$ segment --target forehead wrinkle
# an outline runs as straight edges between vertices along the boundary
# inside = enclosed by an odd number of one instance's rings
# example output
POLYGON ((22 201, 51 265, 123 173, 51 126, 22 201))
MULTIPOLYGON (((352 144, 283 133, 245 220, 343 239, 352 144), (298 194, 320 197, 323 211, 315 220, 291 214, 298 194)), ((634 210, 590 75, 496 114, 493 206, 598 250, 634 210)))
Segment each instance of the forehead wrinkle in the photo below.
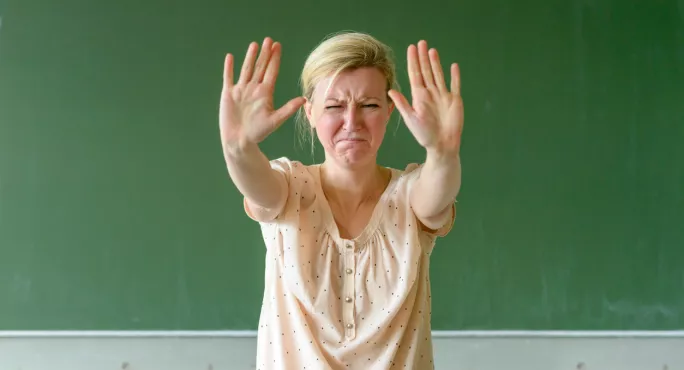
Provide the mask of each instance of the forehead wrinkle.
POLYGON ((335 96, 329 96, 324 100, 327 101, 335 101, 337 102, 348 101, 350 100, 355 101, 376 100, 381 100, 381 99, 375 96, 362 95, 357 98, 355 98, 347 96, 341 97, 342 98, 335 96))
MULTIPOLYGON (((338 75, 333 78, 329 77, 322 80, 317 83, 318 87, 324 87, 320 93, 323 101, 331 100, 340 101, 347 101, 351 100, 356 101, 360 101, 370 99, 382 100, 382 96, 387 93, 384 90, 380 92, 380 96, 376 96, 372 91, 375 90, 374 86, 363 83, 361 85, 350 83, 347 76, 342 76, 338 75), (353 90, 361 90, 357 92, 353 90)), ((318 95, 314 93, 313 95, 318 95)))
POLYGON ((373 93, 367 90, 372 90, 367 86, 363 86, 359 87, 355 86, 340 86, 336 84, 329 84, 327 88, 323 93, 324 100, 336 100, 340 101, 345 100, 360 100, 376 98, 373 93), (353 91, 355 90, 361 90, 359 91, 353 91))

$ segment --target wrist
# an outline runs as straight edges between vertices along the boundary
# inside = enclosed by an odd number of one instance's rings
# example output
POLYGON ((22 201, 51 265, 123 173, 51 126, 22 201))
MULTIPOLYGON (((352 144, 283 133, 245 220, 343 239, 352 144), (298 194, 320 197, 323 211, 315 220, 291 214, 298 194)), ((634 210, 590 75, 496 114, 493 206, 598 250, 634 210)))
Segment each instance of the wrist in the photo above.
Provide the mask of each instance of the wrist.
POLYGON ((259 151, 258 144, 245 140, 238 140, 238 141, 223 145, 224 156, 228 159, 233 158, 237 158, 254 153, 259 151))
POLYGON ((436 164, 455 165, 460 165, 460 151, 449 151, 436 149, 426 148, 426 154, 427 158, 426 162, 431 162, 436 164))

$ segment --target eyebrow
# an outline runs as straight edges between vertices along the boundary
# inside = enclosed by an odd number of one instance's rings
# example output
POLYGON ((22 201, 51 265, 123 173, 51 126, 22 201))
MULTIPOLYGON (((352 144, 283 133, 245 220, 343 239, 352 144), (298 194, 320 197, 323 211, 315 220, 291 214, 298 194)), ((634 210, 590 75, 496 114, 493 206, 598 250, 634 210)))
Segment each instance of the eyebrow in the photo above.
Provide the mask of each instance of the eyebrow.
MULTIPOLYGON (((369 100, 373 99, 374 100, 381 100, 380 98, 373 96, 363 96, 358 99, 360 101, 369 100)), ((337 102, 346 101, 346 99, 341 99, 330 97, 329 97, 324 100, 326 101, 333 101, 337 102)))

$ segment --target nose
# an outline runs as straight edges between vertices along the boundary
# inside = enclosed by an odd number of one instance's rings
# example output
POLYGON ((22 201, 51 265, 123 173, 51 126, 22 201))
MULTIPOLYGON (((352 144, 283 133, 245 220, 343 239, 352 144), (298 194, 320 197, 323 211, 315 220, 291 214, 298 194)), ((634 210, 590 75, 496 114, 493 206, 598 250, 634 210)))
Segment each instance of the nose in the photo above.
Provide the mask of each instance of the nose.
POLYGON ((343 128, 347 131, 354 131, 358 130, 361 126, 362 116, 361 118, 360 109, 354 104, 349 104, 346 112, 344 118, 344 124, 343 128))

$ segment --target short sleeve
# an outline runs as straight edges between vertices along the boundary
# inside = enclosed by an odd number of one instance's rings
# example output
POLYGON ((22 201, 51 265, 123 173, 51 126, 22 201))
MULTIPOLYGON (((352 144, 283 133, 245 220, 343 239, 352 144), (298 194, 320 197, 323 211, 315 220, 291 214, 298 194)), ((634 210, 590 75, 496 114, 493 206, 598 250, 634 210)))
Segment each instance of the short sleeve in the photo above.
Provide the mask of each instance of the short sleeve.
POLYGON ((437 237, 445 237, 451 230, 455 221, 456 211, 456 201, 450 206, 448 211, 449 215, 446 222, 443 226, 436 230, 432 230, 426 231, 430 234, 437 237))
MULTIPOLYGON (((424 227, 423 230, 427 235, 434 237, 445 237, 451 230, 455 221, 456 211, 456 201, 454 201, 448 209, 449 214, 444 224, 439 228, 434 230, 424 227)), ((406 195, 408 204, 410 204, 410 195, 420 174, 423 165, 421 164, 412 163, 407 166, 404 173, 406 184, 406 195)), ((424 191, 429 191, 429 189, 425 189, 424 191)))
MULTIPOLYGON (((278 217, 278 214, 269 214, 268 211, 249 203, 246 197, 243 197, 243 204, 244 210, 248 217, 253 220, 259 222, 269 222, 278 217)), ((271 168, 273 169, 283 177, 289 188, 290 187, 291 179, 292 169, 296 162, 294 162, 285 157, 280 158, 269 161, 271 168)))

